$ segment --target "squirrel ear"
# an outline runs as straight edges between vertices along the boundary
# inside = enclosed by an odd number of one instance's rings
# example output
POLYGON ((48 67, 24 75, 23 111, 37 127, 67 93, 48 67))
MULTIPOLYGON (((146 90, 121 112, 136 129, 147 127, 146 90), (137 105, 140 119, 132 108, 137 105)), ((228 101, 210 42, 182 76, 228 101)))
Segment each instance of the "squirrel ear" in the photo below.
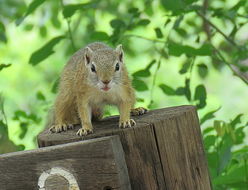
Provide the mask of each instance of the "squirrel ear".
POLYGON ((85 56, 84 54, 85 58, 85 62, 87 66, 91 61, 91 59, 93 51, 88 47, 86 47, 85 50, 85 56))
POLYGON ((121 44, 117 46, 115 50, 116 51, 118 55, 119 61, 123 62, 123 55, 124 53, 122 49, 122 45, 121 44))

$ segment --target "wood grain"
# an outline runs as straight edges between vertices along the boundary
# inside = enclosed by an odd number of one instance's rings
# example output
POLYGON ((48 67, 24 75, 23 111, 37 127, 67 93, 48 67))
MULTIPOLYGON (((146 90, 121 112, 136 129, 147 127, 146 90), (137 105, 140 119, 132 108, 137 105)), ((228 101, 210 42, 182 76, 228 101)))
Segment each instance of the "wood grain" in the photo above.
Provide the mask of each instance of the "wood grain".
MULTIPOLYGON (((98 189, 101 190, 107 187, 112 189, 127 190, 131 189, 122 147, 118 136, 114 136, 110 137, 106 137, 62 145, 53 146, 30 151, 25 151, 0 155, 0 190, 17 190, 39 189, 38 186, 39 177, 46 171, 51 171, 52 168, 61 168, 73 175, 81 190, 94 190, 98 189)), ((45 180, 46 190, 49 189, 53 190, 57 189, 64 190, 68 190, 68 182, 64 176, 52 175, 45 180)))
POLYGON ((126 129, 118 129, 118 116, 103 119, 102 121, 93 123, 94 129, 94 134, 84 137, 76 136, 76 132, 80 126, 73 130, 56 134, 52 134, 46 130, 38 136, 38 143, 40 147, 53 145, 82 140, 114 135, 119 135, 125 154, 126 162, 132 189, 137 190, 210 190, 211 188, 206 160, 203 147, 199 123, 195 107, 193 106, 179 106, 149 111, 146 115, 132 117, 137 123, 137 127, 126 129))

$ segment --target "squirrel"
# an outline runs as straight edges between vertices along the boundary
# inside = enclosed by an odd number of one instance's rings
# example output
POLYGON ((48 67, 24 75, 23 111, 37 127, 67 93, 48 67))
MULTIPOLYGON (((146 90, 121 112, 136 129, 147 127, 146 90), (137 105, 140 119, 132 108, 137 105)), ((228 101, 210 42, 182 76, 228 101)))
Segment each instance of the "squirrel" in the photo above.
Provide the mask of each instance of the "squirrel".
POLYGON ((73 129, 75 124, 81 124, 83 127, 78 130, 77 135, 84 136, 94 132, 91 120, 100 120, 103 116, 103 109, 104 105, 116 105, 120 111, 119 128, 127 128, 135 126, 136 124, 134 120, 130 119, 130 115, 141 115, 146 113, 147 109, 141 107, 134 109, 135 99, 135 93, 128 75, 128 73, 124 63, 124 53, 122 49, 122 45, 118 45, 114 50, 105 44, 100 42, 95 42, 90 44, 89 44, 84 48, 79 49, 70 59, 65 66, 61 75, 58 91, 58 94, 54 103, 52 119, 49 124, 51 132, 55 132, 57 133, 69 129, 73 129))

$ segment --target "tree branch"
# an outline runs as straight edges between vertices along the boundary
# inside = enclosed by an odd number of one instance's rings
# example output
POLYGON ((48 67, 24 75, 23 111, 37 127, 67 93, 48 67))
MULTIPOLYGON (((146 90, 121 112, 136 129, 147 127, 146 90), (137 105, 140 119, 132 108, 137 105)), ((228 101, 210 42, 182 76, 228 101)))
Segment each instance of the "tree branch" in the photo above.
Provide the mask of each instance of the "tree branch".
POLYGON ((212 27, 219 33, 230 43, 238 48, 240 47, 230 38, 224 33, 216 26, 209 20, 205 17, 205 15, 198 11, 195 12, 206 22, 212 27))
POLYGON ((218 49, 217 49, 212 45, 214 49, 215 52, 220 59, 224 63, 231 69, 234 74, 235 75, 239 77, 246 85, 248 85, 248 81, 234 69, 230 63, 228 63, 224 57, 218 49))

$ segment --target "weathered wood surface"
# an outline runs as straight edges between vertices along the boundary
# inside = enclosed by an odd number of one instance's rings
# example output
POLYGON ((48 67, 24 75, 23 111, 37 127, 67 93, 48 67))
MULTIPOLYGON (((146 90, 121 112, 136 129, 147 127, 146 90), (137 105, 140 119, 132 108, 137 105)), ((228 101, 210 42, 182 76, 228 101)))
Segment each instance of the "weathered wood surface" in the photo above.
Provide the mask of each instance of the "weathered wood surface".
POLYGON ((127 190, 131 189, 126 165, 123 150, 118 136, 113 136, 111 137, 106 137, 84 141, 71 143, 64 145, 53 146, 30 151, 25 151, 0 155, 0 189, 3 190, 66 190, 108 190, 112 189, 127 190))
POLYGON ((125 157, 128 169, 132 190, 210 190, 211 188, 206 160, 205 158, 198 118, 195 107, 191 106, 180 106, 150 111, 146 115, 133 117, 137 123, 137 127, 126 129, 118 129, 118 117, 110 117, 98 122, 93 123, 94 129, 94 134, 87 136, 83 138, 76 135, 76 131, 79 129, 79 125, 73 130, 56 134, 52 134, 47 130, 41 133, 38 137, 38 142, 41 147, 48 146, 86 139, 90 139, 104 136, 119 135, 125 153, 125 157))

